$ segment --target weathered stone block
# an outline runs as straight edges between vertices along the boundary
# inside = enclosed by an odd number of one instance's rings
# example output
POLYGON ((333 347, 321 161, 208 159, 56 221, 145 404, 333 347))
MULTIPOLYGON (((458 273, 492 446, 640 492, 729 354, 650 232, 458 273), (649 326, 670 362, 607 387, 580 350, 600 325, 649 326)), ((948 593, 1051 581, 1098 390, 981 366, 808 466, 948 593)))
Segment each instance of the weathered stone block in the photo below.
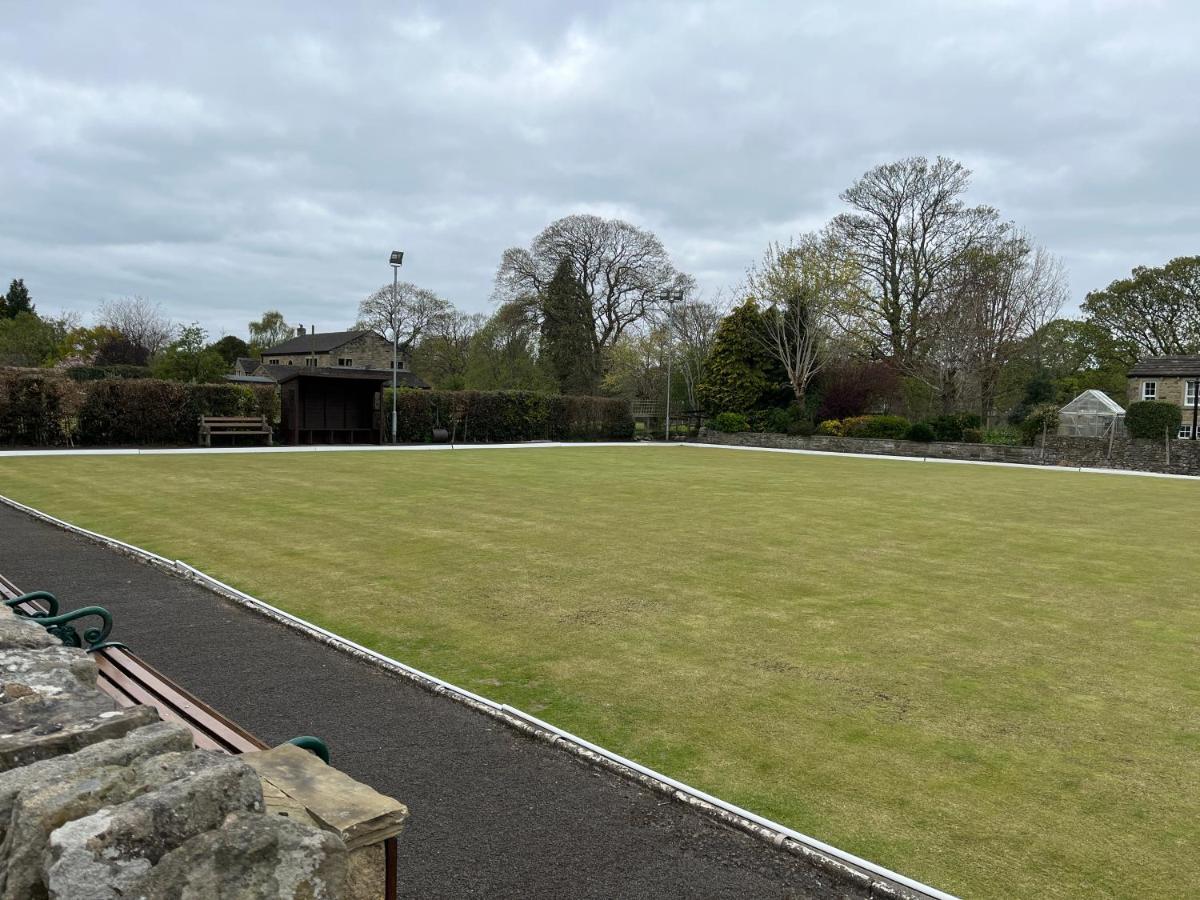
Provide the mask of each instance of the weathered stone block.
POLYGON ((85 718, 72 720, 59 717, 44 724, 11 734, 0 734, 0 773, 75 751, 98 742, 121 737, 136 729, 149 725, 158 720, 158 713, 153 707, 138 707, 107 711, 85 718))
POLYGON ((237 813, 229 817, 223 828, 194 837, 168 853, 146 874, 132 883, 127 894, 148 900, 222 900, 236 898, 332 900, 345 897, 347 854, 341 842, 333 835, 283 817, 237 813))
POLYGON ((112 898, 128 896, 128 888, 147 873, 164 855, 199 834, 218 828, 231 812, 262 811, 262 791, 256 774, 240 760, 200 750, 148 759, 136 767, 136 779, 147 784, 162 784, 159 788, 114 807, 107 808, 63 825, 50 834, 46 879, 50 898, 112 898))
POLYGON ((73 777, 77 774, 106 766, 125 766, 151 756, 163 753, 186 751, 192 747, 192 734, 184 727, 175 723, 155 722, 134 730, 120 738, 101 741, 70 754, 38 762, 0 774, 0 841, 3 841, 14 803, 19 793, 73 777))
POLYGON ((44 627, 27 618, 19 616, 7 607, 0 606, 0 649, 35 649, 61 646, 61 642, 55 637, 49 634, 44 627))

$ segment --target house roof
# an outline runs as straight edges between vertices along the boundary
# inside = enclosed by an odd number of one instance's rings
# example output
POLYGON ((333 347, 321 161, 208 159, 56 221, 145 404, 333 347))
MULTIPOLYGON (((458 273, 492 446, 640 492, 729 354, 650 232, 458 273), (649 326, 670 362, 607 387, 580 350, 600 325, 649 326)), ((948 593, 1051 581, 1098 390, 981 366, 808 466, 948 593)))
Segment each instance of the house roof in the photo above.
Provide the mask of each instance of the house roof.
MULTIPOLYGON (((340 379, 376 381, 382 383, 390 383, 392 376, 391 370, 316 366, 296 366, 263 364, 260 370, 278 384, 301 377, 314 377, 340 379)), ((430 386, 422 379, 410 372, 400 371, 396 373, 397 385, 403 387, 425 389, 430 386)))
POLYGON ((297 336, 263 351, 263 356, 317 353, 329 352, 361 336, 374 333, 369 330, 354 330, 338 332, 314 333, 297 336))
POLYGON ((235 365, 241 368, 247 374, 251 374, 258 366, 260 361, 253 357, 237 357, 235 365))
POLYGON ((228 374, 223 377, 227 381, 237 383, 276 384, 273 378, 266 376, 250 375, 228 374))
POLYGON ((1168 377, 1200 377, 1200 355, 1176 355, 1174 356, 1146 357, 1139 360, 1129 371, 1129 377, 1159 376, 1168 377))

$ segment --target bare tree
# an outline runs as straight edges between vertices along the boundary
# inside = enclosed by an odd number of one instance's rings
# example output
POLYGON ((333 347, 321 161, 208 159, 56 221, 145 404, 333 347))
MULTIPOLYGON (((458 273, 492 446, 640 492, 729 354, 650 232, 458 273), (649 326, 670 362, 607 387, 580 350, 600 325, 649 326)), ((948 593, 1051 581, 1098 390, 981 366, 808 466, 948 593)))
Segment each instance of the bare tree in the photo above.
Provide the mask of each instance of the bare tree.
POLYGON ((672 341, 675 347, 675 360, 683 379, 689 410, 696 410, 700 408, 696 390, 706 360, 712 347, 718 326, 726 311, 726 304, 718 297, 715 302, 687 301, 673 305, 669 311, 672 341))
POLYGON ((763 308, 761 329, 756 336, 762 345, 783 368, 798 405, 803 405, 810 383, 826 362, 828 342, 840 328, 840 318, 851 292, 855 273, 836 252, 827 236, 812 233, 787 246, 770 245, 761 262, 748 272, 744 290, 747 297, 755 299, 763 308))
POLYGON ((943 287, 963 253, 983 239, 1002 229, 995 210, 987 206, 969 207, 962 201, 971 173, 959 163, 939 156, 932 164, 925 157, 914 157, 871 169, 840 195, 855 211, 837 216, 831 224, 845 253, 858 267, 866 284, 855 325, 877 355, 891 358, 906 372, 916 371, 930 347, 937 307, 943 287))
POLYGON ((136 296, 102 302, 97 312, 97 324, 114 330, 128 340, 133 346, 141 349, 151 356, 160 352, 173 340, 179 327, 162 312, 161 304, 153 302, 144 297, 136 296))
POLYGON ((412 368, 436 387, 446 389, 460 389, 464 386, 470 358, 470 351, 473 338, 487 324, 487 317, 482 313, 469 314, 454 310, 435 322, 430 329, 416 344, 413 350, 412 368))
MULTIPOLYGON (((1067 285, 1062 262, 1022 233, 1014 233, 977 245, 962 256, 946 288, 947 300, 940 315, 938 343, 943 367, 949 363, 959 384, 969 381, 974 390, 981 418, 986 422, 993 408, 1003 367, 1021 350, 1022 342, 1058 315, 1065 300, 1067 285)), ((952 388, 943 376, 944 390, 952 388)))
POLYGON ((394 292, 392 283, 385 285, 360 302, 358 310, 358 327, 375 330, 391 341, 396 341, 401 351, 408 351, 423 334, 434 328, 454 310, 451 304, 430 290, 419 287, 409 282, 399 282, 394 292))
POLYGON ((661 242, 654 234, 623 221, 590 215, 573 215, 553 222, 535 238, 530 248, 511 248, 504 252, 496 277, 496 300, 519 303, 537 317, 547 288, 562 260, 569 260, 586 298, 593 327, 593 355, 599 372, 603 355, 626 330, 646 317, 668 289, 689 289, 691 280, 674 269, 661 242))

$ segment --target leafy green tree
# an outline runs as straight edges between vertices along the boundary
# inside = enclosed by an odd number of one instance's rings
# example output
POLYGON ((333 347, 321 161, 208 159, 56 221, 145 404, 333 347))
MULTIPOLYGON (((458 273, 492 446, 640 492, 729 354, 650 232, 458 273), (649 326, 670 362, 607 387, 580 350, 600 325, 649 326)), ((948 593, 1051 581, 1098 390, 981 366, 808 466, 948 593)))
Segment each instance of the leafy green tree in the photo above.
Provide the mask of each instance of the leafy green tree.
POLYGON ((465 379, 466 388, 482 390, 517 389, 553 391, 555 386, 540 364, 537 355, 537 326, 530 320, 525 308, 520 304, 504 303, 471 340, 465 379))
POLYGON ((23 313, 36 313, 28 290, 24 283, 23 279, 13 279, 6 295, 0 298, 0 318, 12 319, 23 313))
POLYGON ((295 335, 295 328, 286 322, 282 313, 277 310, 271 310, 265 312, 260 320, 247 324, 250 338, 249 345, 256 354, 289 339, 295 335))
POLYGON ((462 390, 466 385, 466 378, 473 338, 487 322, 487 317, 482 314, 470 314, 454 311, 441 317, 434 325, 433 331, 427 334, 416 344, 411 357, 411 369, 438 390, 462 390))
POLYGON ((593 327, 588 299, 580 284, 570 260, 564 256, 542 295, 540 354, 544 364, 563 394, 595 394, 599 378, 593 344, 593 327))
POLYGON ((248 357, 252 355, 250 346, 243 340, 233 335, 226 335, 209 345, 209 349, 213 350, 220 354, 227 366, 232 367, 239 357, 248 357))
POLYGON ((57 359, 69 329, 68 321, 61 319, 44 319, 32 312, 24 311, 11 318, 0 318, 0 365, 31 367, 49 365, 57 359))
POLYGON ((735 308, 719 324, 697 388, 698 399, 709 413, 730 412, 745 412, 771 405, 781 398, 785 403, 788 394, 786 374, 777 360, 767 351, 759 337, 764 332, 763 313, 752 297, 735 308))
POLYGON ((1200 256, 1176 258, 1158 268, 1136 267, 1130 278, 1115 280, 1106 289, 1089 293, 1082 307, 1087 320, 1111 336, 1116 346, 1131 351, 1125 362, 1132 364, 1138 356, 1182 355, 1200 353, 1200 256))
POLYGON ((70 330, 66 335, 59 351, 60 358, 66 358, 75 357, 87 364, 93 364, 102 346, 114 339, 120 338, 120 334, 105 325, 98 325, 90 327, 77 327, 70 330))
POLYGON ((179 337, 162 352, 155 357, 152 368, 155 377, 167 380, 202 383, 219 381, 228 369, 225 360, 218 351, 207 346, 207 332, 197 324, 180 328, 179 337))

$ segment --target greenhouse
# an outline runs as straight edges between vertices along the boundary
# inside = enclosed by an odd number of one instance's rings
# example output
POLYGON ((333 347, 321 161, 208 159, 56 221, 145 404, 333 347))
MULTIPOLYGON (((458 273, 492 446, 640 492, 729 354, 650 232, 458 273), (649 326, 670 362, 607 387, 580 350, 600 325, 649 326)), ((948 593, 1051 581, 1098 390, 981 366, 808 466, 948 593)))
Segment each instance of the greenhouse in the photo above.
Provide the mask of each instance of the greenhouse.
POLYGON ((1080 394, 1060 410, 1058 434, 1063 436, 1082 437, 1105 437, 1109 435, 1113 426, 1122 423, 1125 413, 1124 409, 1106 394, 1096 389, 1089 389, 1080 394))

